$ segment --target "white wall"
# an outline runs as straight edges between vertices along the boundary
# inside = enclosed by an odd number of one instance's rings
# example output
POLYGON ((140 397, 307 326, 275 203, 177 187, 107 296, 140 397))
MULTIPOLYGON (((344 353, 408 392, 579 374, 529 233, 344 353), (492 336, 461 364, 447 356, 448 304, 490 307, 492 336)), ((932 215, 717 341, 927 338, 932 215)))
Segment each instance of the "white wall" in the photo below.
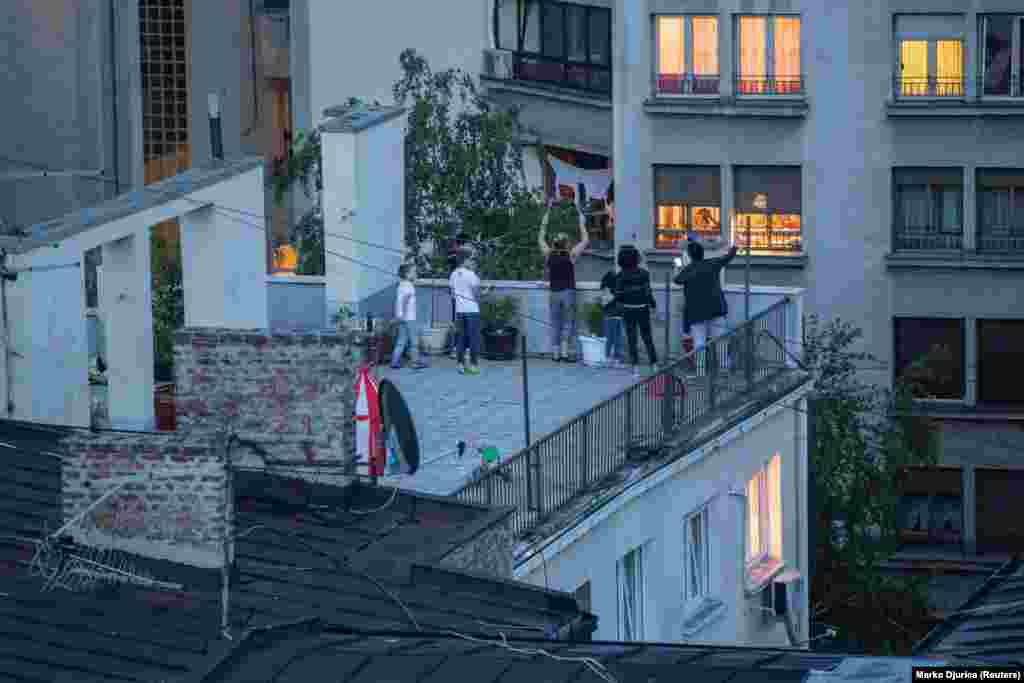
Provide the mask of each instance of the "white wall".
POLYGON ((478 76, 482 65, 483 50, 490 45, 490 9, 487 0, 437 0, 421 3, 398 0, 386 0, 355 5, 335 0, 304 0, 308 17, 309 73, 308 84, 311 121, 315 124, 322 121, 324 108, 342 104, 351 97, 388 104, 394 103, 392 87, 401 75, 399 56, 405 48, 414 48, 426 58, 432 70, 437 72, 453 66, 478 76))
MULTIPOLYGON (((645 586, 645 641, 680 642, 683 616, 683 520, 689 515, 708 505, 710 536, 710 595, 726 603, 725 614, 690 641, 733 645, 784 646, 789 642, 781 622, 767 623, 759 609, 760 597, 745 598, 742 587, 745 501, 729 491, 744 491, 747 480, 777 452, 782 459, 783 557, 786 566, 807 574, 806 540, 807 536, 806 475, 803 413, 777 404, 755 428, 749 420, 746 430, 703 457, 693 453, 673 464, 674 474, 625 503, 627 492, 605 507, 620 506, 601 520, 601 509, 580 525, 586 529, 576 541, 569 541, 569 532, 549 545, 546 563, 537 556, 515 568, 515 578, 559 590, 573 592, 586 581, 591 581, 591 610, 599 619, 595 640, 619 639, 616 565, 625 553, 642 544, 645 586)), ((802 584, 794 599, 799 640, 807 640, 806 589, 802 584)), ((794 393, 785 400, 799 410, 802 403, 794 393)))
POLYGON ((357 306, 368 298, 395 284, 404 246, 405 215, 404 208, 404 115, 359 132, 324 132, 322 136, 323 173, 324 177, 323 208, 325 225, 327 304, 328 318, 335 313, 340 305, 357 306))
POLYGON ((267 299, 263 231, 263 168, 259 167, 196 190, 188 195, 117 218, 39 248, 9 257, 13 270, 32 269, 6 288, 13 356, 10 381, 16 419, 88 426, 89 422, 88 351, 85 314, 84 283, 80 268, 62 267, 84 260, 84 252, 96 247, 104 249, 104 265, 100 279, 100 314, 104 320, 107 342, 109 416, 114 428, 153 429, 153 353, 150 258, 150 226, 171 218, 182 218, 183 268, 187 324, 250 329, 267 327, 267 299), (211 203, 233 210, 202 208, 211 203))

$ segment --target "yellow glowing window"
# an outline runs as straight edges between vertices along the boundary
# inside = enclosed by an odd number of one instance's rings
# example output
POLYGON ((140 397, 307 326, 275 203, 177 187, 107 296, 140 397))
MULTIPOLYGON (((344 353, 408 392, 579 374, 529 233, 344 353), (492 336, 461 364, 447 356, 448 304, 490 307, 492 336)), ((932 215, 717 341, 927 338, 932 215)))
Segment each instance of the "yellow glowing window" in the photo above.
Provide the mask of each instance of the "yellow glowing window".
POLYGON ((685 73, 684 58, 684 17, 658 17, 658 28, 659 74, 670 75, 681 75, 685 73))
POLYGON ((740 46, 740 78, 767 78, 767 22, 765 17, 748 17, 741 17, 739 22, 740 46))
POLYGON ((693 74, 700 76, 715 76, 719 74, 718 50, 719 41, 718 34, 718 21, 716 17, 693 17, 693 74))
POLYGON ((297 252, 294 247, 288 245, 284 245, 274 250, 274 270, 276 274, 295 274, 297 267, 297 252))
POLYGON ((935 95, 940 96, 961 96, 963 92, 963 66, 962 43, 958 40, 939 40, 936 44, 936 86, 935 95))
POLYGON ((901 94, 905 96, 920 96, 927 95, 929 91, 928 84, 929 73, 928 56, 928 42, 923 40, 915 41, 902 41, 900 46, 901 72, 901 94))
POLYGON ((782 560, 782 514, 781 491, 781 458, 777 453, 769 462, 765 468, 757 472, 747 485, 747 526, 748 532, 746 558, 748 563, 754 563, 769 559, 782 560))
POLYGON ((774 75, 776 79, 775 92, 786 93, 798 93, 800 89, 800 19, 796 17, 776 17, 774 23, 774 75))

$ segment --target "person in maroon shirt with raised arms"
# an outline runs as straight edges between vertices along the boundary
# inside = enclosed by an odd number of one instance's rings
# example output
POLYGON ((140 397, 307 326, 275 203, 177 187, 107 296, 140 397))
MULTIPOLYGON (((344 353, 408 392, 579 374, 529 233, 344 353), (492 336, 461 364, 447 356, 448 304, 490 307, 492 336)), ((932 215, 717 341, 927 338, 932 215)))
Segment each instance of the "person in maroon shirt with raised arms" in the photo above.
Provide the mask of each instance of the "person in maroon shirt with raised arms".
POLYGON ((544 257, 549 280, 550 294, 550 313, 552 358, 556 361, 573 362, 567 349, 574 348, 577 301, 575 270, 575 263, 589 244, 589 240, 583 212, 578 208, 580 241, 570 248, 570 239, 568 235, 561 233, 554 235, 550 247, 546 239, 546 231, 552 202, 549 200, 539 231, 538 243, 544 257))

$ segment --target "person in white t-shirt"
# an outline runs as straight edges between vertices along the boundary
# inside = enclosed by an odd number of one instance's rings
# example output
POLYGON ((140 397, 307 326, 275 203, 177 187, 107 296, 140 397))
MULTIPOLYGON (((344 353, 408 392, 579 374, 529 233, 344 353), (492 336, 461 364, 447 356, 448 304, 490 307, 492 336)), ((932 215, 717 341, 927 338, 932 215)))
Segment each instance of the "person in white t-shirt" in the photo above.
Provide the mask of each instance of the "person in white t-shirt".
POLYGON ((479 374, 478 357, 480 349, 481 332, 480 309, 479 305, 481 281, 472 269, 468 251, 463 250, 458 253, 456 261, 457 266, 449 278, 450 287, 455 303, 456 320, 458 325, 457 358, 460 373, 474 375, 479 374), (465 365, 465 351, 468 345, 470 352, 470 366, 465 365))
POLYGON ((391 361, 391 369, 400 369, 402 357, 407 346, 409 347, 413 369, 422 369, 426 367, 420 360, 418 345, 418 326, 416 320, 416 306, 415 273, 412 265, 406 264, 399 267, 400 282, 397 289, 395 316, 399 323, 397 339, 394 348, 391 361))

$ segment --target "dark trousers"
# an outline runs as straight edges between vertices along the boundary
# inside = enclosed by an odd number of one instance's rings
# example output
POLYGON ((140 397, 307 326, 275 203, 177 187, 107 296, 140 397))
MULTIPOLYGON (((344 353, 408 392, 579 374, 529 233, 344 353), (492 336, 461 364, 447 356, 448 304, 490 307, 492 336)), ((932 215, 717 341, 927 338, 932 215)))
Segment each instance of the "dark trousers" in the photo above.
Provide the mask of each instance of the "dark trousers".
POLYGON ((646 348, 649 359, 652 364, 658 362, 657 354, 654 346, 649 308, 645 307, 638 309, 625 308, 623 312, 623 317, 626 333, 628 349, 632 365, 638 365, 638 360, 637 330, 638 326, 646 348))
POLYGON ((477 365, 481 341, 481 321, 479 313, 457 313, 459 328, 457 347, 457 362, 463 363, 467 346, 470 352, 471 365, 477 365))

